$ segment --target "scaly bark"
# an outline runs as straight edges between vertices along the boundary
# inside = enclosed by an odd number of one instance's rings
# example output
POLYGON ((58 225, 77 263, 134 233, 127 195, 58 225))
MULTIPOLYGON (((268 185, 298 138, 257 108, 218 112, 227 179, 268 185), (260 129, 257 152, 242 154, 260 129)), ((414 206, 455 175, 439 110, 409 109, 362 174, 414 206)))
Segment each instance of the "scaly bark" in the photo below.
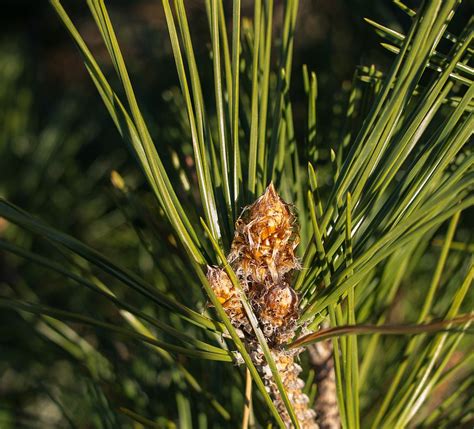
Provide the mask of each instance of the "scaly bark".
POLYGON ((315 381, 318 387, 317 395, 315 401, 315 408, 317 415, 317 420, 321 429, 339 429, 341 426, 337 400, 336 382, 335 378, 332 343, 328 341, 314 344, 308 347, 309 357, 310 362, 315 371, 315 381))

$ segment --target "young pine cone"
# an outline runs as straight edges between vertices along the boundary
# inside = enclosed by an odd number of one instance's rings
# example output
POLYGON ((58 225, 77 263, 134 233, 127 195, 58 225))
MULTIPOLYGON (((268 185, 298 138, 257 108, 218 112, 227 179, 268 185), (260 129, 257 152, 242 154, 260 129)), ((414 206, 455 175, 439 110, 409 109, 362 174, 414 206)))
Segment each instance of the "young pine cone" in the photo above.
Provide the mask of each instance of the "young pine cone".
MULTIPOLYGON (((235 225, 235 232, 230 252, 227 258, 235 272, 270 347, 272 355, 288 396, 303 429, 317 429, 318 425, 315 421, 315 413, 308 405, 309 399, 303 392, 304 382, 298 377, 302 368, 294 361, 301 350, 285 351, 280 347, 294 336, 298 314, 298 296, 289 283, 292 271, 300 268, 295 252, 299 239, 297 221, 289 205, 282 200, 271 183, 263 194, 251 205, 245 208, 235 225)), ((230 319, 234 327, 242 329, 248 351, 268 390, 278 411, 288 428, 293 427, 268 364, 252 329, 239 297, 238 292, 223 269, 209 266, 207 275, 211 287, 230 319)))

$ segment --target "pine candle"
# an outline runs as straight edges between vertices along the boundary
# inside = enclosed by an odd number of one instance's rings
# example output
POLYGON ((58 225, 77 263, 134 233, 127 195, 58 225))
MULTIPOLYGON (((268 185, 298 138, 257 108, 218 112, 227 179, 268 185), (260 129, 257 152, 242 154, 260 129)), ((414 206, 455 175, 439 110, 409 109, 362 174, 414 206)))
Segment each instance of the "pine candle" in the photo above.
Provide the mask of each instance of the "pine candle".
MULTIPOLYGON (((291 286, 291 273, 301 268, 295 253, 299 240, 297 220, 289 204, 285 203, 270 184, 262 196, 251 205, 245 208, 235 225, 235 233, 230 252, 227 259, 236 274, 269 345, 284 386, 302 428, 307 429, 317 429, 316 412, 308 407, 309 398, 303 392, 304 382, 298 377, 302 369, 295 361, 301 349, 287 351, 282 346, 294 336, 298 317, 298 296, 291 286)), ((287 427, 291 427, 291 421, 265 358, 248 320, 238 294, 227 274, 222 268, 209 267, 208 278, 212 288, 234 326, 242 331, 247 348, 252 359, 273 399, 275 405, 287 427)))

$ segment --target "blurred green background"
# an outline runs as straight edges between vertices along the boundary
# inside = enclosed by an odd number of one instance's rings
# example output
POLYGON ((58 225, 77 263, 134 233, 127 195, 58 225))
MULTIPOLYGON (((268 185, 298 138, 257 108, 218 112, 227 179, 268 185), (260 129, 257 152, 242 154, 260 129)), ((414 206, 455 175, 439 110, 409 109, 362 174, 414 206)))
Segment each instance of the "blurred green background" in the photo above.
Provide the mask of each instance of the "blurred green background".
MULTIPOLYGON (((139 170, 108 116, 74 46, 47 1, 3 0, 0 31, 0 195, 138 272, 154 284, 159 277, 165 289, 174 280, 166 274, 166 259, 159 268, 140 243, 117 204, 109 179, 112 169, 118 170, 146 204, 150 198, 139 170)), ((130 421, 110 409, 107 398, 149 416, 172 415, 177 411, 166 402, 173 374, 154 354, 145 354, 143 346, 105 336, 100 338, 90 329, 76 327, 90 343, 99 345, 104 358, 95 356, 87 366, 78 366, 71 354, 55 344, 31 316, 5 311, 0 314, 0 428, 105 427, 131 427, 130 421)), ((296 124, 305 120, 306 107, 301 70, 303 64, 316 71, 318 79, 318 144, 322 148, 321 162, 328 158, 328 147, 336 147, 339 136, 337 123, 347 100, 347 93, 356 66, 372 64, 385 71, 393 56, 380 47, 378 38, 362 17, 371 17, 392 28, 406 29, 409 23, 404 15, 386 0, 304 0, 300 3, 294 56, 292 97, 296 124)), ((178 82, 162 8, 158 0, 108 0, 107 5, 117 30, 139 101, 168 170, 173 171, 173 146, 180 143, 182 122, 178 82)), ((9 254, 0 253, 0 292, 4 295, 15 294, 84 313, 100 311, 113 320, 114 314, 106 301, 98 300, 89 292, 71 284, 65 287, 65 279, 9 254), (91 299, 95 299, 93 308, 89 309, 91 299)), ((202 76, 213 69, 209 54, 209 30, 203 1, 185 1, 202 76)), ((88 44, 106 70, 111 70, 112 66, 83 1, 63 1, 88 44)), ((0 236, 13 237, 18 244, 46 255, 56 250, 36 238, 9 227, 0 218, 0 236)), ((196 362, 196 371, 215 371, 208 379, 208 389, 216 391, 222 365, 196 362)), ((428 252, 418 278, 420 282, 429 281, 435 257, 428 252)), ((240 401, 241 379, 235 381, 235 389, 224 394, 229 401, 240 401)), ((275 1, 275 33, 281 25, 282 2, 275 1)), ((204 93, 213 94, 213 79, 203 79, 204 93)), ((243 1, 243 16, 252 16, 252 1, 243 1)), ((203 297, 191 295, 185 298, 199 304, 203 297)))
MULTIPOLYGON (((2 3, 0 42, 1 85, 0 106, 2 119, 0 186, 1 193, 14 203, 36 212, 75 235, 92 240, 99 237, 84 237, 85 231, 101 231, 96 228, 83 228, 92 220, 88 216, 97 217, 97 210, 107 210, 102 186, 106 186, 110 169, 135 169, 133 161, 121 142, 88 76, 77 51, 47 1, 7 0, 2 3), (89 214, 86 208, 94 199, 98 205, 89 214)), ((292 95, 296 118, 305 118, 306 107, 301 70, 303 63, 318 74, 319 95, 318 114, 319 122, 318 137, 324 147, 335 146, 338 136, 332 123, 345 105, 345 95, 357 64, 374 64, 383 70, 393 57, 380 47, 376 35, 362 19, 366 16, 378 18, 395 29, 409 25, 405 16, 388 2, 355 0, 300 1, 296 38, 292 95)), ((177 117, 175 105, 178 82, 161 4, 155 0, 132 1, 114 0, 107 3, 121 43, 138 97, 165 159, 168 146, 175 144, 172 128, 182 119, 177 117)), ((194 0, 186 2, 201 73, 212 72, 212 63, 209 56, 209 34, 204 2, 194 0)), ((88 12, 85 1, 64 1, 85 39, 106 70, 111 70, 111 64, 88 12)), ((283 1, 275 3, 275 35, 280 32, 283 1)), ((244 1, 242 16, 252 16, 252 1, 244 1)), ((205 93, 213 94, 212 79, 203 79, 205 93)))

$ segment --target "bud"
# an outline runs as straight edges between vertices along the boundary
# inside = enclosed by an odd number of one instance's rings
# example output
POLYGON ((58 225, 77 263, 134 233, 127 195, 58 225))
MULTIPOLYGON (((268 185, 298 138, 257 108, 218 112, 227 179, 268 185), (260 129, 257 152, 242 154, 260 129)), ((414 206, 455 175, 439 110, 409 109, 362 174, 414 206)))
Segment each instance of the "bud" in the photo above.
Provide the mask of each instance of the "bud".
POLYGON ((241 273, 251 281, 261 283, 269 282, 277 283, 284 278, 285 274, 300 267, 294 253, 299 241, 296 219, 291 210, 289 205, 282 200, 275 191, 273 184, 270 184, 263 195, 253 204, 245 208, 241 216, 236 223, 236 229, 230 255, 228 259, 241 273))
POLYGON ((231 281, 226 272, 222 269, 215 267, 208 266, 207 278, 208 278, 210 285, 219 301, 224 307, 234 295, 234 287, 231 281))
POLYGON ((230 319, 233 325, 237 328, 243 327, 248 331, 251 329, 237 291, 225 270, 217 267, 208 266, 207 278, 211 287, 226 313, 230 319))
POLYGON ((294 290, 287 285, 278 285, 271 287, 263 298, 263 303, 261 306, 260 318, 264 322, 270 323, 274 328, 284 328, 292 321, 296 319, 297 313, 298 298, 294 290))

